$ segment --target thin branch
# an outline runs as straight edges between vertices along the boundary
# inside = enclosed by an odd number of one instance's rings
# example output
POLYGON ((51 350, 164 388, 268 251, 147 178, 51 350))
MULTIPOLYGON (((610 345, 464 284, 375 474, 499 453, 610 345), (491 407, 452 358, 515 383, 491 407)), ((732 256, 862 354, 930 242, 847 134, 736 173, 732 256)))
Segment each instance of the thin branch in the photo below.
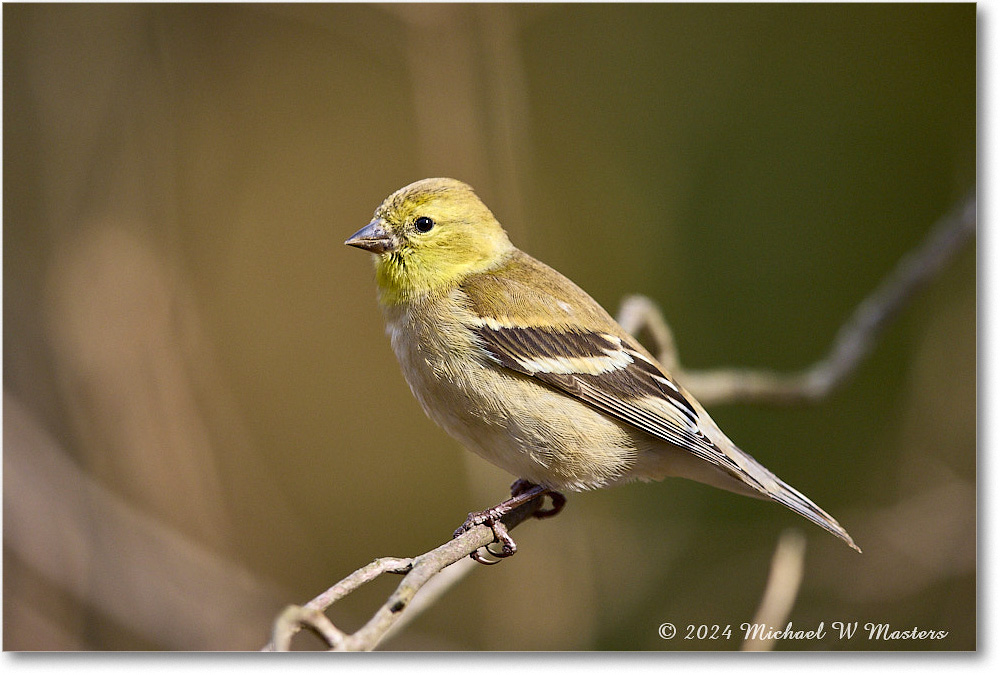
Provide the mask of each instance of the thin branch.
POLYGON ((445 568, 426 583, 410 604, 407 610, 382 638, 383 642, 389 640, 398 633, 403 630, 426 610, 435 605, 440 598, 474 570, 480 568, 481 564, 470 558, 464 558, 445 568))
POLYGON ((921 245, 903 257, 893 270, 871 294, 861 302, 839 331, 827 356, 799 373, 783 374, 765 370, 741 369, 720 369, 702 372, 684 370, 680 364, 672 333, 656 304, 642 296, 632 296, 624 300, 618 321, 633 336, 646 327, 656 346, 661 363, 705 405, 727 402, 756 402, 789 403, 812 402, 823 399, 845 381, 872 349, 880 333, 906 304, 976 234, 976 197, 973 191, 934 226, 921 245))
MULTIPOLYGON (((493 542, 495 536, 489 527, 480 525, 428 552, 414 558, 380 558, 353 573, 301 607, 292 605, 285 609, 275 622, 272 632, 272 640, 263 651, 287 651, 294 636, 303 628, 310 628, 320 636, 333 651, 370 651, 377 647, 392 628, 408 614, 417 593, 443 570, 493 542), (403 574, 403 579, 396 589, 368 622, 353 634, 346 634, 336 628, 324 613, 332 604, 360 587, 385 573, 403 574)), ((540 496, 505 515, 501 520, 510 530, 538 511, 544 504, 544 496, 540 496)))

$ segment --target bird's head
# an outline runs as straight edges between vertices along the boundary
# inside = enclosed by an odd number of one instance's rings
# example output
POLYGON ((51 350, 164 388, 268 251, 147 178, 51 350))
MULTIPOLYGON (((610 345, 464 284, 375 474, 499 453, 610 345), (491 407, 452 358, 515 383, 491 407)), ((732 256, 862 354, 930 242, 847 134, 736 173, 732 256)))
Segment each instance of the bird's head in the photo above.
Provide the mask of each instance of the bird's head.
POLYGON ((484 270, 494 265, 513 248, 499 222, 468 185, 450 178, 430 178, 415 182, 393 193, 376 209, 373 220, 344 243, 369 251, 376 255, 376 276, 383 302, 395 304, 412 300, 431 292, 448 288, 460 282, 466 275, 484 270))

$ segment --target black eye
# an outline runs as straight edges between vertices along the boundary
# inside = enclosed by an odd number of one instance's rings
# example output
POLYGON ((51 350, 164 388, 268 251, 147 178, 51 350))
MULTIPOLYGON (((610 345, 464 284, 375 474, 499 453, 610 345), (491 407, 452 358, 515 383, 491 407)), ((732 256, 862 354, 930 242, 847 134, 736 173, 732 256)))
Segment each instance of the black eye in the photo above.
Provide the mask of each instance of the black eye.
POLYGON ((422 233, 426 233, 432 229, 434 225, 434 221, 430 218, 425 216, 421 216, 416 219, 414 224, 417 230, 422 233))

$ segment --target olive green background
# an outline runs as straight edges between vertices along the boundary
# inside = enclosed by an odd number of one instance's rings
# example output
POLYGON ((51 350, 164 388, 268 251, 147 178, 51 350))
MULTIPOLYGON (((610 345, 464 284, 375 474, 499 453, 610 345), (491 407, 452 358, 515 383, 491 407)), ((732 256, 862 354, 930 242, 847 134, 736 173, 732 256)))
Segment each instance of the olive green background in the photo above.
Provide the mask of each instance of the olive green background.
MULTIPOLYGON (((388 193, 422 176, 447 175, 472 183, 520 247, 570 276, 613 313, 626 294, 645 293, 663 307, 688 367, 751 366, 793 371, 821 357, 854 307, 976 182, 976 8, 972 5, 4 5, 3 63, 4 635, 4 649, 256 649, 268 640, 271 619, 286 603, 302 603, 375 557, 416 555, 446 540, 468 511, 496 503, 512 479, 464 450, 426 419, 405 385, 382 329, 368 256, 342 245, 388 193)), ((971 245, 902 312, 849 382, 826 401, 803 407, 713 406, 715 420, 741 447, 837 517, 866 552, 862 555, 778 506, 676 479, 571 496, 563 515, 516 529, 519 554, 493 568, 477 568, 384 647, 410 650, 732 650, 741 640, 661 640, 660 623, 738 625, 754 617, 780 532, 796 527, 808 537, 804 581, 789 619, 804 630, 826 622, 825 640, 778 642, 787 650, 968 650, 976 647, 976 258, 971 245), (837 640, 828 627, 835 620, 949 631, 940 641, 837 640)), ((389 578, 332 609, 331 618, 344 629, 356 629, 393 586, 389 578)), ((314 649, 320 642, 304 634, 295 645, 314 649)))

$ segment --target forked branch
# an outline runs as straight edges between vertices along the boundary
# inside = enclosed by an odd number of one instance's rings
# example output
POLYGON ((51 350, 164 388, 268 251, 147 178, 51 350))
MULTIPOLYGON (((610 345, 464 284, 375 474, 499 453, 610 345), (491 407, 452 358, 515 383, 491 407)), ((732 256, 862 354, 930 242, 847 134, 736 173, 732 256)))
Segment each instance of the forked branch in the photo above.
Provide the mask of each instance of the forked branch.
MULTIPOLYGON (((468 530, 438 547, 414 558, 380 558, 353 573, 301 607, 292 605, 285 609, 275 622, 270 643, 265 647, 264 651, 285 651, 289 649, 292 638, 304 627, 311 629, 334 651, 369 651, 375 648, 392 628, 404 617, 416 594, 432 579, 444 569, 494 542, 494 534, 487 525, 480 525, 468 530), (405 575, 396 590, 368 622, 353 634, 346 634, 335 627, 324 613, 332 604, 385 573, 405 575)), ((541 509, 546 498, 540 496, 507 513, 501 520, 509 531, 541 509)))

